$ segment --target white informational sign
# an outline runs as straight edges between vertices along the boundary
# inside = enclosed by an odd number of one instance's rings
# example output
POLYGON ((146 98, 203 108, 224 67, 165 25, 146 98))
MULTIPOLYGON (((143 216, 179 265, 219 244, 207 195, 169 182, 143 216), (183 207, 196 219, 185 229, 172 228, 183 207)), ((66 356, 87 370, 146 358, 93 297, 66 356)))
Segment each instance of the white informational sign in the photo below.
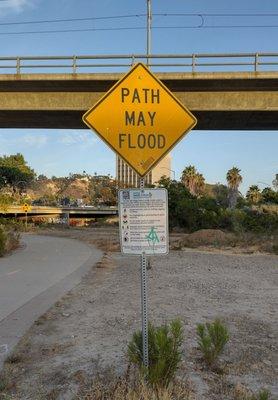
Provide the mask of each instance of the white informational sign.
POLYGON ((146 188, 142 189, 125 189, 119 190, 119 222, 120 234, 121 250, 123 254, 139 255, 144 252, 147 255, 152 255, 167 254, 169 250, 168 223, 168 201, 167 190, 163 188, 155 189, 150 189, 146 188))

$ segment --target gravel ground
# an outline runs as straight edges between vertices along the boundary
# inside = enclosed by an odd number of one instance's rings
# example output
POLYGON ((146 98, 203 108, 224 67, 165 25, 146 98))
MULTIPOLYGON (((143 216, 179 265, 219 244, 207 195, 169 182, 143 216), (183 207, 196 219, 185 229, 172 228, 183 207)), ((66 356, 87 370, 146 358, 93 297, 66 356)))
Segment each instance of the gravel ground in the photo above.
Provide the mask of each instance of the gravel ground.
MULTIPOLYGON (((271 391, 273 400, 278 396, 277 379, 277 307, 278 257, 274 255, 237 255, 190 250, 171 251, 170 255, 151 259, 151 268, 148 272, 148 306, 149 318, 156 326, 178 317, 184 323, 184 353, 181 374, 189 379, 197 400, 213 400, 234 399, 233 390, 241 385, 254 392, 266 387, 271 391), (220 360, 221 374, 208 370, 204 365, 197 347, 196 334, 196 323, 211 321, 219 317, 229 328, 230 340, 220 360)), ((83 376, 93 375, 111 366, 119 373, 123 373, 127 367, 126 352, 127 344, 135 330, 140 329, 141 319, 139 258, 124 256, 116 252, 106 254, 101 264, 93 267, 83 281, 37 321, 17 346, 13 357, 6 363, 4 373, 8 378, 7 392, 15 399, 22 400, 54 399, 65 400, 73 399, 83 376)))

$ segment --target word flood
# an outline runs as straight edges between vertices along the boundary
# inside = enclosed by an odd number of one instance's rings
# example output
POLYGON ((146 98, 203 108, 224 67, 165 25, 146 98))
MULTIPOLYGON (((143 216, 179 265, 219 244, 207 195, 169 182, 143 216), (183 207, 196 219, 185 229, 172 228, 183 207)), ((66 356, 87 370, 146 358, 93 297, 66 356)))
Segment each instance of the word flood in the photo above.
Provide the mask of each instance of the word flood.
POLYGON ((142 149, 146 148, 153 149, 161 149, 165 147, 166 141, 165 136, 161 134, 140 134, 136 135, 126 134, 121 133, 120 135, 119 133, 119 147, 122 148, 138 148, 142 149))

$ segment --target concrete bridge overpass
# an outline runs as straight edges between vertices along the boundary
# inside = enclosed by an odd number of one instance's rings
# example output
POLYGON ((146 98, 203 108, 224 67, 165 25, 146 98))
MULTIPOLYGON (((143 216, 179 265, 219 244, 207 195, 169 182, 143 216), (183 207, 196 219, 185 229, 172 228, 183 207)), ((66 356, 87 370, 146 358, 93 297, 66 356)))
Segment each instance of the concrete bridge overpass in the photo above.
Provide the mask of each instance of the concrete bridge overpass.
MULTIPOLYGON (((149 61, 155 74, 198 119, 197 130, 278 130, 278 54, 255 54, 238 55, 198 55, 152 56, 149 61), (165 62, 171 58, 172 63, 165 62), (168 69, 175 72, 164 72, 168 69)), ((133 62, 142 61, 143 56, 87 56, 79 57, 18 57, 10 58, 0 57, 0 81, 0 128, 30 128, 75 129, 86 128, 81 119, 82 115, 118 80, 122 77, 124 72, 105 72, 109 70, 126 70, 133 62), (39 73, 40 70, 54 70, 54 73, 39 73), (107 62, 99 64, 101 57, 107 62), (99 73, 94 71, 101 68, 104 72, 99 73), (125 64, 118 61, 125 59, 125 64)))
MULTIPOLYGON (((39 206, 31 206, 31 208, 28 212, 28 216, 41 216, 45 217, 57 216, 67 216, 70 218, 91 218, 112 216, 118 214, 118 207, 109 207, 105 206, 101 207, 61 207, 39 206)), ((0 208, 0 216, 25 216, 21 206, 11 206, 4 210, 0 208)))

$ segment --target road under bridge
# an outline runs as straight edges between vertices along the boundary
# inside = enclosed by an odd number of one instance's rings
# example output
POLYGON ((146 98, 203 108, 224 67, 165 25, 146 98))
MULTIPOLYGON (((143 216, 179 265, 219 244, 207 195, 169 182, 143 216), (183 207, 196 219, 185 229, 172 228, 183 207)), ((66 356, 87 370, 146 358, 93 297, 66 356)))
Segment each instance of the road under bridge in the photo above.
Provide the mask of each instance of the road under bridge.
MULTIPOLYGON (((118 207, 62 207, 40 206, 31 206, 30 210, 27 212, 28 217, 51 217, 55 216, 71 218, 96 218, 114 216, 118 214, 118 207)), ((26 215, 21 205, 11 206, 4 209, 0 209, 0 216, 15 217, 22 217, 26 215)))

